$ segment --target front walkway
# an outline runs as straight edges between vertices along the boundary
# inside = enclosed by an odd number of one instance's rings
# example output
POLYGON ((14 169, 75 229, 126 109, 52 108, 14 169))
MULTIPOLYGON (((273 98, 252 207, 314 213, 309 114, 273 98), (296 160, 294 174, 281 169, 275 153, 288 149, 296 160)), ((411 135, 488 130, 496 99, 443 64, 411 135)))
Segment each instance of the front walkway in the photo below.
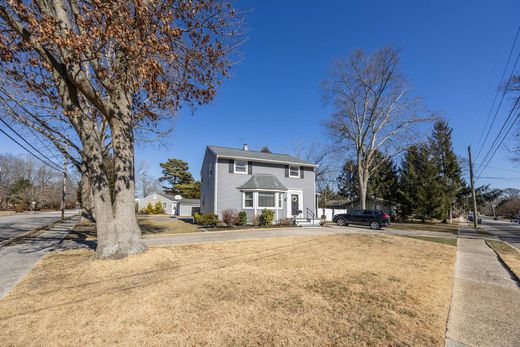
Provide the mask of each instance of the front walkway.
POLYGON ((0 249, 0 299, 11 289, 12 289, 21 278, 31 271, 33 267, 46 253, 51 252, 61 247, 62 240, 69 232, 74 225, 79 219, 79 217, 74 217, 56 225, 47 231, 43 231, 40 235, 28 237, 13 244, 0 249))
POLYGON ((510 346, 520 346, 520 285, 502 264, 494 252, 486 245, 484 240, 460 237, 458 241, 454 288, 446 336, 446 346, 452 347, 469 346, 487 346, 491 347, 510 346))

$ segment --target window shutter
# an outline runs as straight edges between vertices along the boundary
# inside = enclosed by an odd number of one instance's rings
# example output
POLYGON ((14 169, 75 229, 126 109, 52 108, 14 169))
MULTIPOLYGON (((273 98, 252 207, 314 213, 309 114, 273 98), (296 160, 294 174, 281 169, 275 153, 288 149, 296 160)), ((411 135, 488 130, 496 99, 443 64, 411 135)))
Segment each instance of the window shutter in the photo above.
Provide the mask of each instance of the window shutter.
POLYGON ((285 165, 285 177, 289 177, 289 166, 287 165, 285 165))
POLYGON ((231 159, 229 161, 229 173, 234 173, 234 161, 235 160, 231 159))
POLYGON ((251 175, 252 175, 253 169, 252 161, 251 163, 249 160, 248 165, 248 174, 251 175))
POLYGON ((300 178, 303 179, 304 177, 304 167, 300 167, 300 178))

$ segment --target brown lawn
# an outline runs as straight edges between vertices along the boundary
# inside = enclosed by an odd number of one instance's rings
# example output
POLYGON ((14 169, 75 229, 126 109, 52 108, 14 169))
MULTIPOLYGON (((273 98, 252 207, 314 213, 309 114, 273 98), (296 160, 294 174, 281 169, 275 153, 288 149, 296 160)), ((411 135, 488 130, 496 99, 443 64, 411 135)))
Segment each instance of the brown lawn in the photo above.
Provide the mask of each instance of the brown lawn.
MULTIPOLYGON (((196 232, 200 231, 196 225, 176 219, 166 215, 154 215, 152 216, 138 216, 137 220, 142 232, 143 236, 163 235, 167 235, 187 233, 196 232)), ((74 232, 68 235, 69 238, 73 238, 77 237, 89 239, 96 239, 95 224, 90 222, 83 222, 78 224, 74 228, 74 232)))
POLYGON ((93 260, 93 251, 79 250, 56 253, 43 259, 23 281, 0 302, 0 340, 3 345, 180 345, 345 345, 368 346, 443 346, 452 287, 455 247, 408 238, 379 235, 334 235, 317 237, 296 237, 224 242, 149 249, 146 253, 116 261, 93 260))
POLYGON ((486 243, 493 249, 512 272, 520 279, 520 253, 517 249, 505 242, 496 240, 487 240, 486 243))
POLYGON ((413 230, 425 231, 446 232, 454 234, 458 233, 459 224, 458 221, 454 220, 453 223, 429 222, 424 223, 411 221, 409 222, 394 222, 389 226, 384 228, 402 230, 406 231, 408 230, 415 231, 413 230))

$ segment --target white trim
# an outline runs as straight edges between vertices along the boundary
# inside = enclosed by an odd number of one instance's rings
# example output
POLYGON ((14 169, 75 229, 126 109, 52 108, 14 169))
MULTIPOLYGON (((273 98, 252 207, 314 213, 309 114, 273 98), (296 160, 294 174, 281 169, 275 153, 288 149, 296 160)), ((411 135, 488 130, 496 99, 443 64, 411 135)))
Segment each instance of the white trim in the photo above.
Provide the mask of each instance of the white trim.
POLYGON ((212 150, 212 153, 216 155, 217 159, 221 158, 232 159, 236 159, 250 161, 257 162, 261 162, 278 163, 288 165, 296 165, 310 167, 318 167, 318 165, 309 163, 296 163, 278 160, 272 160, 257 158, 235 156, 217 155, 212 150))
POLYGON ((285 190, 273 189, 262 189, 252 188, 250 189, 239 189, 242 191, 257 191, 274 192, 285 192, 285 190))
POLYGON ((292 194, 298 194, 299 196, 299 204, 298 209, 302 211, 302 212, 299 216, 295 216, 300 218, 303 217, 303 191, 301 190, 291 189, 287 191, 286 201, 287 211, 287 216, 290 217, 295 217, 293 216, 292 215, 292 202, 290 201, 291 195, 292 194))
POLYGON ((216 214, 217 214, 217 200, 218 202, 217 196, 218 188, 217 190, 218 178, 218 156, 216 156, 214 168, 215 172, 214 179, 215 179, 214 186, 214 202, 213 200, 214 209, 213 213, 216 214))
POLYGON ((250 191, 251 192, 247 191, 249 192, 242 192, 242 208, 245 209, 254 209, 255 203, 255 196, 254 192, 250 191), (253 206, 251 207, 247 207, 245 204, 245 193, 252 193, 253 197, 253 206))
POLYGON ((287 175, 291 178, 301 178, 301 167, 296 165, 289 165, 289 175, 287 175), (291 167, 293 168, 297 168, 298 170, 298 174, 296 175, 292 175, 291 172, 291 167))
POLYGON ((248 174, 248 168, 249 162, 246 160, 234 160, 233 163, 233 172, 236 174, 248 174), (243 172, 237 171, 237 161, 245 162, 245 171, 243 172))

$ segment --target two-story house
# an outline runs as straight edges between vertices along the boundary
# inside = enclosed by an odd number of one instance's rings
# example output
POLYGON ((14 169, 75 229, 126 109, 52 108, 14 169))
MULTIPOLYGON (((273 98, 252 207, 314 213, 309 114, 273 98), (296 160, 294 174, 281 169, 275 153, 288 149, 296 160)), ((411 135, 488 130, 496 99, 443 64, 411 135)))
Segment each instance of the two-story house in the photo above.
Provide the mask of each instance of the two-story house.
POLYGON ((201 213, 215 213, 222 219, 222 212, 227 209, 234 209, 238 211, 246 211, 250 222, 255 215, 260 214, 263 209, 271 209, 275 211, 275 221, 285 218, 314 219, 316 211, 315 178, 315 164, 289 155, 250 151, 245 144, 243 149, 230 148, 215 146, 207 146, 201 170, 201 213))

